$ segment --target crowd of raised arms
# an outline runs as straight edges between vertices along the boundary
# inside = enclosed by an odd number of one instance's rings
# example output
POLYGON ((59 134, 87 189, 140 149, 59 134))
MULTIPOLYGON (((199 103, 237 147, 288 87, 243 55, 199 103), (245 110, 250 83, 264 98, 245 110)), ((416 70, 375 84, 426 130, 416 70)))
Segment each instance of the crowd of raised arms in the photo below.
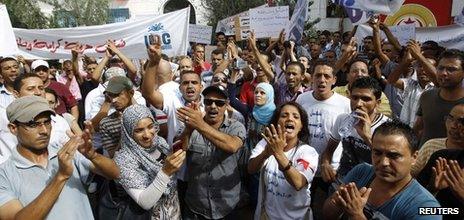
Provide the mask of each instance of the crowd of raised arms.
POLYGON ((158 35, 147 48, 148 60, 131 60, 108 39, 106 52, 99 58, 80 54, 75 47, 69 60, 27 60, 20 56, 6 56, 0 58, 0 219, 102 219, 339 219, 464 219, 464 53, 456 49, 442 47, 434 41, 419 42, 413 39, 402 46, 384 23, 369 22, 374 34, 358 41, 353 37, 356 29, 346 32, 319 31, 317 36, 285 41, 286 34, 284 29, 276 41, 257 40, 252 31, 246 41, 238 42, 221 32, 217 32, 213 51, 205 57, 205 45, 192 44, 187 56, 169 57, 163 53, 158 35))

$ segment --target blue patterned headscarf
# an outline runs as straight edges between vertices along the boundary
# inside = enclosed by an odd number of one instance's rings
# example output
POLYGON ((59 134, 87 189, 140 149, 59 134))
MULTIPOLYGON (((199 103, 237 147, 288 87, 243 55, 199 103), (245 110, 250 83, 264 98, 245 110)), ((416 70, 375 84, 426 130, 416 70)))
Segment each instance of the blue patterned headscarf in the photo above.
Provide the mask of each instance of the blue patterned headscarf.
POLYGON ((254 105, 252 115, 253 113, 253 118, 259 123, 264 125, 268 125, 271 119, 276 108, 275 104, 274 103, 274 91, 273 86, 268 83, 266 83, 262 82, 264 83, 260 83, 256 86, 255 90, 259 88, 260 88, 266 93, 267 99, 265 104, 261 106, 254 105))
MULTIPOLYGON (((128 188, 144 189, 150 184, 151 184, 164 165, 164 160, 158 160, 149 154, 157 150, 162 154, 166 155, 170 153, 170 147, 162 137, 156 135, 153 139, 153 143, 151 148, 144 148, 137 143, 133 138, 133 132, 139 121, 146 118, 150 118, 156 123, 156 121, 148 108, 142 105, 132 105, 123 111, 122 128, 121 150, 117 151, 114 157, 114 161, 120 167, 120 177, 118 181, 120 184, 128 188)), ((175 187, 175 183, 171 180, 164 194, 169 194, 173 187, 175 187)))

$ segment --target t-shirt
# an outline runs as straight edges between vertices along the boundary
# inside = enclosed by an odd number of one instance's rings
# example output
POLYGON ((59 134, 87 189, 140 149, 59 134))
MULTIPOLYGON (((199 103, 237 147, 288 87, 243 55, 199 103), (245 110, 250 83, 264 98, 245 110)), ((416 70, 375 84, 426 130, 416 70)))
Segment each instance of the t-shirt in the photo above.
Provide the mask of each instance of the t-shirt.
POLYGON ((77 101, 76 100, 69 90, 64 84, 51 80, 50 83, 47 88, 51 89, 57 94, 58 98, 59 104, 55 110, 57 114, 62 114, 66 112, 70 111, 71 108, 77 105, 77 101))
MULTIPOLYGON (((306 110, 308 117, 309 138, 308 142, 317 152, 320 156, 324 152, 330 137, 330 134, 337 118, 341 114, 351 112, 350 103, 349 99, 339 94, 335 93, 328 99, 321 101, 315 99, 312 91, 301 94, 295 101, 302 106, 306 110)), ((337 168, 340 159, 342 150, 341 144, 334 153, 332 160, 333 166, 337 168)))
MULTIPOLYGON (((393 119, 394 118, 399 118, 400 114, 403 104, 403 91, 397 88, 390 84, 386 84, 386 85, 383 92, 384 92, 387 97, 389 101, 392 112, 393 119)), ((398 63, 389 60, 381 70, 382 74, 386 77, 388 77, 398 65, 398 63)))
MULTIPOLYGON (((419 207, 440 207, 440 205, 436 199, 423 187, 414 179, 405 187, 405 188, 379 207, 374 208, 375 210, 380 212, 390 219, 442 219, 442 216, 432 215, 418 215, 419 207)), ((355 166, 343 179, 344 183, 354 182, 358 188, 367 187, 375 175, 374 168, 373 166, 365 163, 355 166)))
POLYGON ((448 101, 441 98, 439 94, 441 88, 436 88, 423 92, 421 97, 419 101, 419 107, 417 112, 417 116, 421 116, 423 123, 423 131, 420 142, 420 147, 428 140, 435 138, 442 138, 447 136, 445 122, 444 117, 449 114, 449 113, 454 106, 458 104, 464 103, 464 97, 456 101, 448 101))
MULTIPOLYGON (((371 147, 365 143, 363 139, 359 135, 354 127, 351 130, 350 135, 342 139, 339 133, 339 130, 342 125, 342 122, 351 115, 345 113, 339 116, 336 121, 330 136, 334 140, 342 142, 343 150, 342 156, 340 160, 340 165, 338 171, 338 175, 342 177, 350 170, 355 166, 359 164, 364 162, 371 163, 371 147)), ((380 113, 378 117, 371 123, 371 133, 372 135, 375 129, 385 122, 390 119, 384 115, 380 113)))
MULTIPOLYGON (((264 175, 264 184, 260 183, 259 190, 257 210, 255 212, 255 219, 259 219, 261 211, 263 197, 262 192, 262 187, 265 187, 265 206, 269 219, 301 219, 308 213, 311 200, 310 189, 312 181, 318 166, 318 154, 315 149, 301 142, 297 146, 286 152, 285 155, 293 163, 293 167, 297 169, 306 179, 308 184, 298 192, 286 179, 283 172, 278 169, 278 163, 274 156, 270 156, 266 161, 261 175, 264 175)), ((266 141, 262 139, 253 150, 250 159, 256 157, 265 150, 266 141)))

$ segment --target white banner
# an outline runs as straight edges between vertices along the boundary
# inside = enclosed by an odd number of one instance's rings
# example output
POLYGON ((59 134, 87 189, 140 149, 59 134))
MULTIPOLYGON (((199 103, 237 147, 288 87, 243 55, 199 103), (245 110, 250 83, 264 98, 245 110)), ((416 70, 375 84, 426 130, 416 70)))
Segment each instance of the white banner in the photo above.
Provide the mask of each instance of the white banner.
POLYGON ((219 32, 224 32, 226 36, 227 35, 235 35, 235 20, 237 16, 242 22, 250 24, 249 23, 249 11, 245 11, 236 15, 228 17, 219 21, 216 28, 216 33, 219 32))
MULTIPOLYGON (((421 42, 424 42, 429 40, 436 41, 440 45, 446 48, 453 48, 461 50, 464 50, 464 26, 458 25, 448 25, 450 26, 432 27, 415 28, 415 39, 421 42)), ((372 31, 370 27, 366 25, 359 25, 356 34, 357 42, 362 42, 363 38, 369 35, 372 35, 372 31)))
POLYGON ((108 39, 113 40, 118 48, 129 58, 147 58, 147 56, 144 36, 151 34, 160 35, 162 42, 162 46, 163 52, 169 56, 185 55, 189 45, 188 40, 189 8, 185 8, 177 11, 142 20, 135 20, 124 22, 94 26, 70 28, 48 29, 36 29, 32 30, 15 28, 16 41, 22 55, 28 58, 61 59, 69 59, 71 56, 71 50, 78 42, 81 46, 80 51, 90 56, 100 57, 104 55, 106 48, 105 44, 108 39))
POLYGON ((15 37, 9 16, 7 10, 6 6, 2 4, 0 4, 0 25, 2 34, 0 34, 0 56, 9 56, 14 55, 18 53, 18 48, 16 42, 15 37))
POLYGON ((250 29, 254 31, 256 38, 261 38, 278 37, 280 32, 284 29, 288 29, 289 19, 289 6, 279 6, 277 7, 270 7, 250 9, 250 29))
POLYGON ((210 26, 203 25, 189 24, 189 41, 192 42, 204 44, 208 44, 207 45, 211 44, 212 31, 212 27, 210 26))
POLYGON ((364 11, 370 11, 376 13, 386 14, 388 15, 396 13, 400 8, 403 4, 405 0, 333 0, 334 3, 341 5, 347 8, 351 8, 358 9, 364 11))

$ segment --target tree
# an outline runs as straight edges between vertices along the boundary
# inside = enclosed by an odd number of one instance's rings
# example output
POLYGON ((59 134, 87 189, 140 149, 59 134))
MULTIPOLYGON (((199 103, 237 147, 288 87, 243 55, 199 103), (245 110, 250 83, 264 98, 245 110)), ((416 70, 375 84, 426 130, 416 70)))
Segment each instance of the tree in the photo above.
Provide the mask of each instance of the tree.
POLYGON ((109 0, 48 0, 54 7, 53 14, 50 20, 50 27, 67 27, 84 26, 99 25, 107 23, 108 19, 109 5, 109 0))
POLYGON ((49 19, 41 12, 36 0, 0 0, 0 3, 7 5, 7 10, 13 27, 19 28, 36 29, 47 28, 49 25, 49 19))

